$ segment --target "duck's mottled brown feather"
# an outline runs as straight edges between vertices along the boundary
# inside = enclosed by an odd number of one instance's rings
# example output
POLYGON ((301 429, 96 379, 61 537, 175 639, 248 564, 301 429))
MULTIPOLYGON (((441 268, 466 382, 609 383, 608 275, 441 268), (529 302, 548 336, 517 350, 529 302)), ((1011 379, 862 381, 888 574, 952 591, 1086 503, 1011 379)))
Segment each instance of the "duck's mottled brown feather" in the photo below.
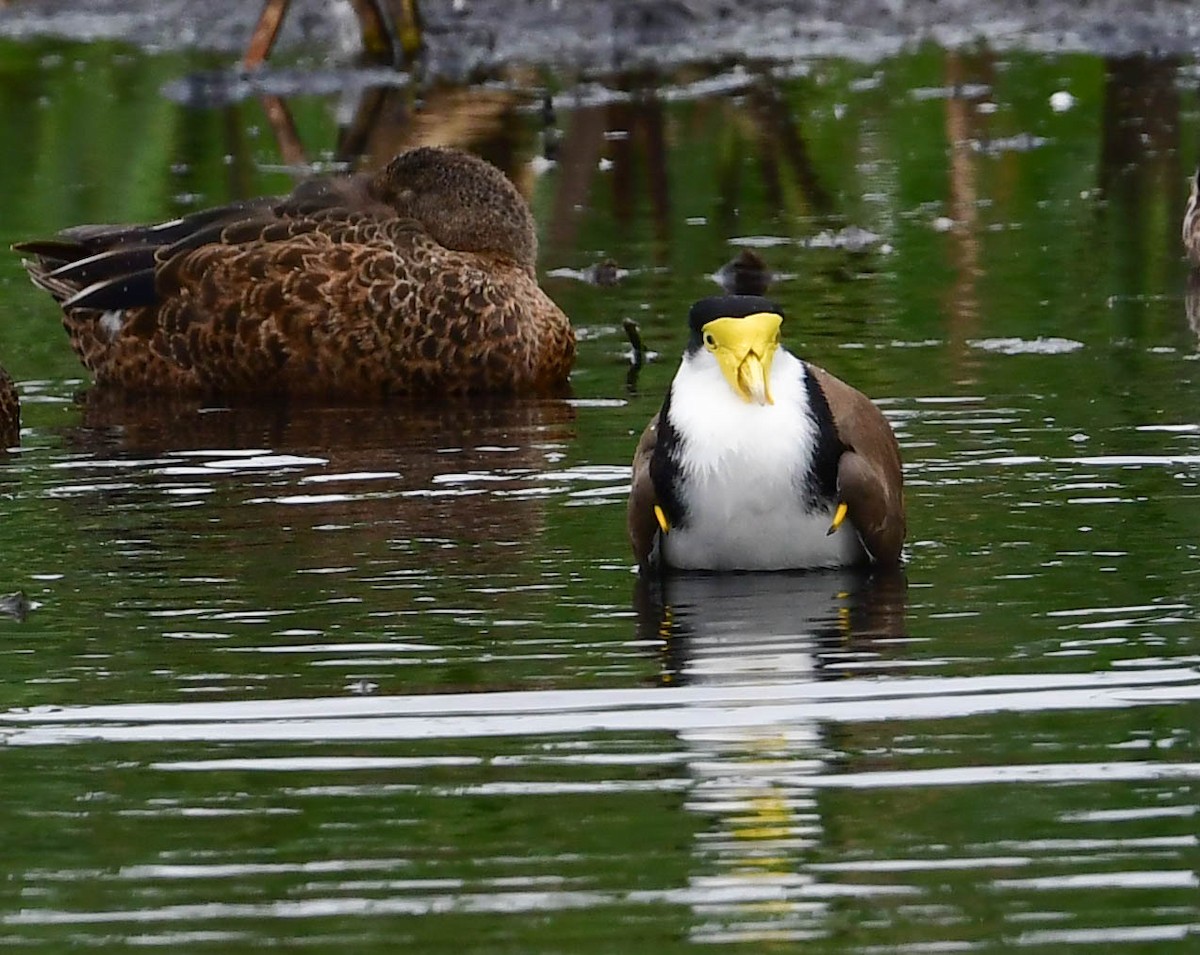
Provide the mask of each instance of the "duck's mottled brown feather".
POLYGON ((401 154, 380 174, 305 183, 284 200, 241 203, 152 227, 77 227, 52 240, 17 247, 38 257, 25 263, 34 281, 61 302, 72 345, 99 382, 132 390, 182 393, 281 394, 375 400, 392 394, 553 391, 563 388, 574 359, 574 337, 567 318, 539 287, 535 278, 536 240, 528 207, 509 181, 493 166, 457 151, 425 148, 401 154))

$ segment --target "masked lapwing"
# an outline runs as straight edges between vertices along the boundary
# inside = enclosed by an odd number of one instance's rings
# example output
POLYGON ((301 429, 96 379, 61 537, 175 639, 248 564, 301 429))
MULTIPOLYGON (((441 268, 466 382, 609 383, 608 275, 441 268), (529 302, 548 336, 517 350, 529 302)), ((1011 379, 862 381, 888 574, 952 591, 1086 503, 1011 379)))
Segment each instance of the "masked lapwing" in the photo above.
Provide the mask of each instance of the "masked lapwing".
POLYGON ((724 296, 700 300, 689 311, 689 342, 663 404, 642 435, 635 454, 627 516, 630 539, 640 567, 718 571, 805 569, 871 563, 894 565, 900 561, 906 528, 901 462, 896 436, 872 400, 826 371, 795 356, 780 344, 781 308, 758 296, 724 296))

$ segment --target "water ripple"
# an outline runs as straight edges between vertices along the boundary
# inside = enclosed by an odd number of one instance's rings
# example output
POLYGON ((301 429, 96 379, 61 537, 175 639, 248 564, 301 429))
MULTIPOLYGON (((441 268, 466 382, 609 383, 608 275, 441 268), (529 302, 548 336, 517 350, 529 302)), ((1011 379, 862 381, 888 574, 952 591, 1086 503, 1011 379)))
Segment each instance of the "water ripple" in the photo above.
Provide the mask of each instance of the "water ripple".
POLYGON ((1189 668, 1138 669, 1094 673, 881 680, 849 679, 831 683, 800 683, 674 687, 643 690, 578 690, 233 702, 111 705, 13 710, 0 714, 0 738, 11 745, 38 745, 95 740, 124 741, 366 739, 426 739, 542 734, 576 734, 621 730, 650 731, 761 726, 794 722, 862 722, 895 719, 943 719, 984 713, 1108 709, 1200 699, 1200 674, 1189 668))

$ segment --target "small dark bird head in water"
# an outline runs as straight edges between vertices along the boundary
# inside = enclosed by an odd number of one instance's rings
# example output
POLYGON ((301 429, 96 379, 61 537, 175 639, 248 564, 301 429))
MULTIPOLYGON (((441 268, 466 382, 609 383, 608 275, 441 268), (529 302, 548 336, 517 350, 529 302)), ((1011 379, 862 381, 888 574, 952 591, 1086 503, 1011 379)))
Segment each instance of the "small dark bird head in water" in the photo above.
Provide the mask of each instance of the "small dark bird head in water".
POLYGON ((30 601, 22 591, 0 595, 0 616, 5 616, 18 621, 25 621, 31 608, 30 601))

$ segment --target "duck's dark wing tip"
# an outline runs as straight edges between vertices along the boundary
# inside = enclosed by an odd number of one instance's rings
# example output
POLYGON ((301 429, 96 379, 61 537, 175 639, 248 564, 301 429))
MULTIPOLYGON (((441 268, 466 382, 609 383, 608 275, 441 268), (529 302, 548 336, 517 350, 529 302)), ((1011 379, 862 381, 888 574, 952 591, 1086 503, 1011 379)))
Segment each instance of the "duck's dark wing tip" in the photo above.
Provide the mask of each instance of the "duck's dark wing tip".
POLYGON ((63 262, 71 261, 79 256, 79 247, 77 243, 56 239, 46 239, 42 240, 32 240, 14 243, 10 247, 13 251, 46 259, 63 262))
POLYGON ((153 271, 155 264, 155 249, 150 246, 125 246, 76 260, 55 268, 47 277, 80 290, 95 284, 131 275, 148 269, 153 271))
POLYGON ((63 310, 80 309, 109 310, 155 305, 155 269, 150 267, 93 283, 74 294, 62 303, 63 310))

